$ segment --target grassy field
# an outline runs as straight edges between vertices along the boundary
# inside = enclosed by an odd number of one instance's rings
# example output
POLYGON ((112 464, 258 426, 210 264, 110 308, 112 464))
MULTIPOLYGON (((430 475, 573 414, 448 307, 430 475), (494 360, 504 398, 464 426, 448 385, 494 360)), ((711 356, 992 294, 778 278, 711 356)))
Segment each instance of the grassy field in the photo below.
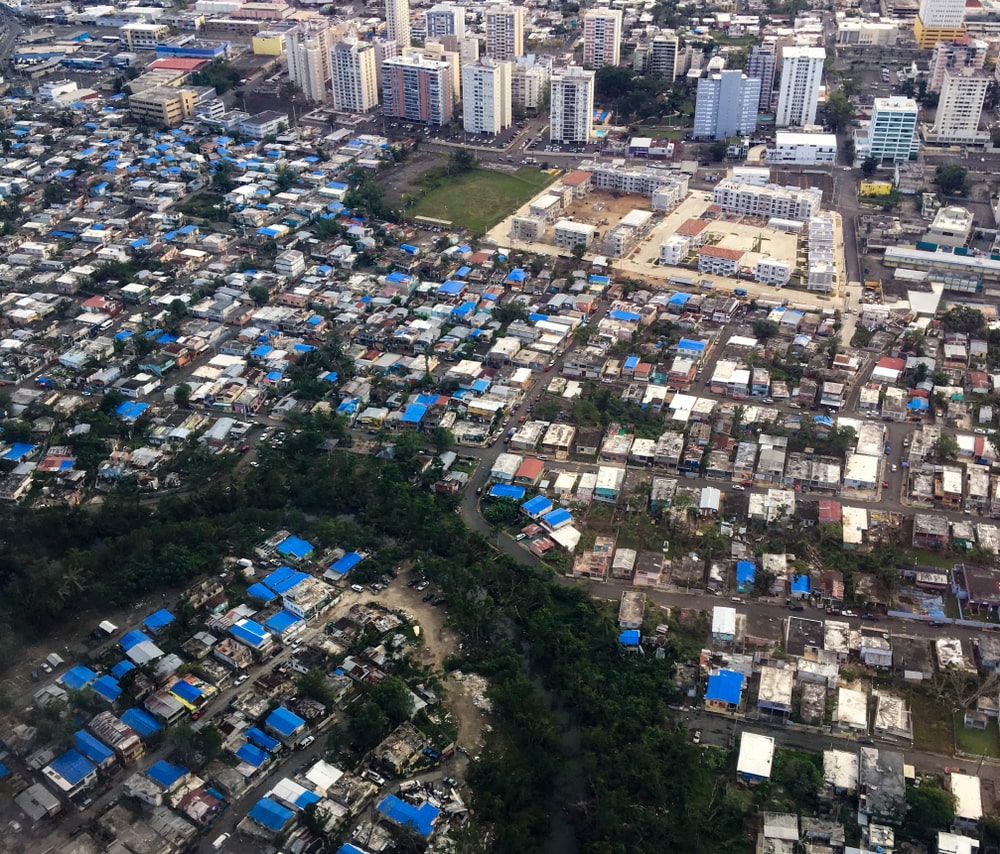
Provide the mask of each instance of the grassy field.
POLYGON ((963 722, 964 716, 962 712, 954 714, 954 726, 959 749, 963 752, 972 756, 986 756, 994 758, 1000 758, 1000 732, 991 720, 986 731, 966 729, 963 722))
POLYGON ((440 186, 426 191, 407 213, 411 216, 422 216, 445 220, 479 233, 486 231, 534 195, 554 179, 553 175, 531 167, 522 167, 513 174, 483 169, 477 169, 449 180, 440 186))
POLYGON ((935 702, 921 692, 915 691, 910 694, 911 710, 914 729, 914 745, 915 749, 949 755, 954 752, 954 737, 951 717, 948 710, 940 703, 935 702))

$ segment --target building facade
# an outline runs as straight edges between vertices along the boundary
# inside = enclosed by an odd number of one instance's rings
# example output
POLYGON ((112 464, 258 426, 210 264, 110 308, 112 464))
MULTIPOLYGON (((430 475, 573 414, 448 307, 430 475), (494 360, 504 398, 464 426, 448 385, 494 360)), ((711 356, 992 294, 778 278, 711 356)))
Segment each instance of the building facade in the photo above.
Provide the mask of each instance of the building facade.
POLYGON ((452 119, 453 105, 452 67, 451 62, 425 59, 418 56, 401 56, 388 59, 383 63, 383 80, 382 91, 384 116, 435 125, 444 125, 452 119))
POLYGON ((623 15, 621 10, 604 8, 587 10, 583 20, 584 42, 583 63, 585 67, 596 69, 608 65, 617 66, 620 61, 620 49, 623 15))
POLYGON ((447 3, 438 3, 425 12, 425 27, 427 39, 434 39, 447 36, 453 36, 460 39, 465 37, 465 12, 464 8, 447 3))
POLYGON ((983 69, 989 44, 982 40, 966 36, 956 39, 937 43, 933 50, 928 71, 927 92, 940 92, 944 81, 944 74, 946 70, 956 71, 964 68, 983 69))
POLYGON ((675 82, 679 72, 679 60, 680 46, 678 37, 675 32, 666 32, 656 35, 650 44, 648 59, 648 72, 652 75, 660 77, 670 83, 675 82))
POLYGON ((880 160, 904 161, 916 156, 919 146, 916 134, 918 107, 915 100, 901 96, 893 96, 886 98, 874 98, 872 116, 867 126, 855 131, 855 147, 857 160, 862 161, 870 155, 880 160))
POLYGON ((386 0, 386 36, 388 40, 395 43, 401 50, 409 47, 411 42, 410 31, 410 11, 409 0, 386 0))
POLYGON ((329 100, 329 89, 332 73, 331 51, 332 47, 332 35, 327 22, 323 20, 304 21, 285 35, 285 46, 290 81, 308 100, 321 103, 329 100))
POLYGON ((698 80, 693 134, 695 138, 723 140, 735 136, 751 133, 756 130, 761 81, 747 76, 740 70, 723 70, 698 80))
POLYGON ((758 107, 760 111, 766 113, 771 110, 776 66, 776 48, 774 42, 767 42, 760 45, 754 45, 747 60, 746 73, 748 77, 760 80, 760 94, 758 107))
POLYGON ((924 49, 931 48, 939 42, 957 39, 965 34, 965 0, 920 0, 917 16, 914 21, 914 35, 920 48, 924 49))
POLYGON ((332 81, 333 105, 336 110, 352 113, 366 113, 374 109, 378 104, 378 89, 374 46, 368 43, 346 40, 335 45, 332 52, 332 81))
POLYGON ((945 70, 934 125, 925 133, 927 140, 940 144, 985 144, 989 139, 989 132, 979 129, 983 106, 991 80, 982 69, 964 67, 945 70))
POLYGON ((550 141, 560 143, 589 143, 593 123, 595 76, 593 71, 585 70, 577 66, 571 66, 551 76, 550 123, 550 141))
POLYGON ((497 62, 487 57, 474 65, 465 65, 462 70, 462 94, 463 126, 466 133, 477 133, 498 134, 512 124, 511 78, 512 66, 511 62, 497 62))
POLYGON ((506 5, 496 5, 488 7, 484 13, 486 37, 486 55, 498 61, 513 61, 524 54, 524 8, 520 6, 506 5))
POLYGON ((782 71, 776 118, 776 126, 781 127, 813 125, 815 121, 826 53, 824 47, 792 46, 783 50, 782 71))

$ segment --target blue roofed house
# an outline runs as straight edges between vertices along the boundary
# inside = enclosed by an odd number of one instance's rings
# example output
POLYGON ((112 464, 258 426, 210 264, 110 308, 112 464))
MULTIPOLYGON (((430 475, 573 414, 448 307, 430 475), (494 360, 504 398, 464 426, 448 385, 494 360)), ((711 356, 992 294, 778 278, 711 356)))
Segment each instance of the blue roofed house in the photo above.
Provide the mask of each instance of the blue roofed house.
POLYGON ((521 510, 531 518, 536 519, 550 511, 553 506, 549 499, 542 495, 538 495, 521 505, 521 510))
POLYGON ((743 689, 745 681, 743 674, 728 670, 720 670, 716 673, 709 676, 704 698, 706 708, 723 711, 737 711, 741 703, 743 689))
POLYGON ((94 784, 97 779, 97 766, 77 750, 71 749, 52 760, 50 764, 43 768, 42 772, 47 781, 58 793, 62 793, 67 797, 73 797, 94 784))
POLYGON ((163 760, 160 760, 153 764, 146 772, 146 776, 162 786, 165 790, 169 791, 173 789, 177 784, 182 783, 190 776, 189 770, 179 765, 173 765, 163 760))
POLYGON ((275 548, 281 554, 287 558, 292 558, 298 560, 307 558, 313 552, 313 545, 307 541, 296 536, 290 535, 277 544, 275 548))
POLYGON ((141 738, 148 739, 163 729, 163 725, 151 714, 145 710, 137 707, 122 712, 121 718, 122 722, 129 726, 139 734, 141 738))
POLYGON ((265 720, 264 725, 285 743, 295 740, 304 730, 306 721, 283 706, 277 706, 265 720))
POLYGON ((748 592, 754 585, 756 574, 756 569, 755 564, 751 561, 742 560, 737 563, 736 574, 737 590, 742 593, 748 592))
POLYGON ((264 624, 264 628, 271 632, 281 640, 286 643, 299 633, 307 625, 303 619, 287 610, 281 610, 272 615, 264 624))
POLYGON ((791 598, 800 599, 805 599, 809 597, 811 592, 811 583, 809 574, 803 574, 799 575, 793 575, 791 585, 791 598))
POLYGON ((81 729, 74 733, 74 748, 102 770, 106 770, 116 765, 115 753, 90 733, 81 729))
POLYGON ((80 690, 90 684, 97 678, 97 674, 92 670, 84 665, 77 665, 64 672, 56 681, 68 688, 76 690, 80 690))
POLYGON ((249 818, 267 830, 277 834, 282 832, 295 818, 295 813, 269 797, 265 797, 255 803, 249 812, 249 818))
POLYGON ((349 552, 330 565, 329 569, 324 573, 324 577, 334 580, 338 580, 342 578, 346 575, 357 565, 363 560, 363 556, 357 552, 349 552))
POLYGON ((378 812, 394 823, 402 827, 409 828, 425 838, 430 836, 434 830, 434 826, 440 814, 440 809, 426 801, 419 805, 415 805, 403 800, 395 795, 390 794, 379 803, 377 808, 378 812))
POLYGON ((165 609, 160 609, 144 619, 143 624, 147 629, 155 634, 160 633, 175 620, 175 616, 165 609))

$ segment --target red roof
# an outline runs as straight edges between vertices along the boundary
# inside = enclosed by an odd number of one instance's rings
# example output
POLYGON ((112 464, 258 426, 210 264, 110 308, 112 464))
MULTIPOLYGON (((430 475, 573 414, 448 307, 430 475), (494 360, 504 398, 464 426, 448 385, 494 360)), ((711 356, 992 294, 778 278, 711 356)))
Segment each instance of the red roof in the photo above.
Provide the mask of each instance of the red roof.
POLYGON ((877 367, 887 370, 897 371, 901 373, 905 370, 906 364, 906 360, 901 358, 896 358, 887 356, 883 356, 877 363, 877 367))
POLYGON ((562 182, 564 185, 571 186, 579 186, 585 183, 591 179, 591 173, 583 170, 574 170, 563 177, 562 182))
POLYGON ((703 247, 697 251, 700 255, 728 260, 736 262, 740 261, 746 253, 742 250, 728 249, 724 247, 711 245, 703 247))
POLYGON ((197 71, 210 64, 209 60, 201 58, 185 58, 176 57, 153 60, 147 67, 149 69, 160 69, 193 72, 197 71))
POLYGON ((515 478, 533 480, 541 475, 544 465, 543 461, 534 457, 530 457, 525 459, 517 471, 515 478))
POLYGON ((705 221, 695 218, 689 218, 677 228, 675 233, 684 236, 697 236, 706 228, 707 224, 705 221))
POLYGON ((840 522, 842 517, 842 510, 840 502, 832 500, 819 500, 819 515, 818 517, 820 524, 832 522, 840 522))

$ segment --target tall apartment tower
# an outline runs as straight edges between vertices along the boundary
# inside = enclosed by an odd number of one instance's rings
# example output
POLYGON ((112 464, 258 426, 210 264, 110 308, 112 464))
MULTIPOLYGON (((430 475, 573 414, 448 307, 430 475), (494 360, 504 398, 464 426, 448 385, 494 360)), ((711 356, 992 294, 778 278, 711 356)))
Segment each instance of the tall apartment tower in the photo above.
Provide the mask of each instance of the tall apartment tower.
POLYGON ((383 78, 382 73, 383 65, 386 60, 400 54, 399 46, 394 42, 380 37, 372 42, 375 52, 376 80, 378 90, 381 91, 383 78))
POLYGON ((447 3, 438 3, 425 12, 426 38, 431 39, 452 36, 461 39, 465 37, 465 8, 447 3))
POLYGON ((693 137, 721 140, 750 133, 757 129, 757 112, 760 96, 760 79, 747 77, 741 70, 730 69, 715 72, 698 80, 693 131, 693 137))
POLYGON ((494 5, 487 8, 484 13, 486 36, 486 55, 498 61, 513 61, 524 54, 524 7, 509 5, 494 5))
POLYGON ((980 131, 980 119, 990 79, 981 68, 958 68, 945 70, 934 125, 927 132, 928 137, 938 143, 953 145, 984 144, 989 138, 987 131, 980 131))
POLYGON ((518 59, 512 68, 512 105, 521 109, 538 111, 545 106, 544 101, 552 71, 551 58, 532 54, 518 59))
POLYGON ((607 65, 616 66, 620 63, 620 47, 622 36, 623 12, 619 9, 590 9, 584 16, 583 22, 584 40, 583 61, 584 67, 596 69, 607 65))
POLYGON ((790 46, 783 49, 782 69, 778 103, 775 121, 777 127, 802 127, 815 123, 826 52, 823 47, 803 46, 790 46))
POLYGON ((405 55, 386 59, 383 64, 383 82, 382 89, 383 111, 385 116, 433 125, 445 125, 451 120, 453 113, 453 100, 452 65, 449 61, 430 59, 413 55, 405 55))
POLYGON ((285 45, 290 81, 308 100, 316 102, 325 102, 329 99, 330 83, 332 75, 331 50, 332 46, 332 34, 326 20, 311 20, 302 22, 285 34, 285 45))
POLYGON ((497 134, 509 127, 512 123, 512 63, 495 61, 487 57, 474 65, 465 65, 462 69, 463 128, 468 133, 480 133, 497 134))
POLYGON ((776 46, 774 42, 766 42, 762 44, 753 46, 747 61, 746 73, 749 78, 755 78, 761 81, 760 101, 758 107, 759 111, 763 113, 769 113, 772 108, 774 81, 776 66, 776 46))
POLYGON ((940 92, 946 70, 954 71, 965 68, 983 69, 988 49, 988 42, 966 36, 954 40, 938 42, 933 50, 929 66, 927 92, 940 92))
POLYGON ((332 79, 333 105, 336 110, 352 113, 366 113, 374 109, 378 104, 378 86, 376 70, 376 51, 372 44, 349 39, 334 45, 332 52, 332 79))
POLYGON ((386 0, 386 33, 388 40, 395 42, 401 50, 410 46, 410 11, 409 0, 386 0))
POLYGON ((680 50, 679 39, 675 31, 666 31, 654 36, 650 44, 648 59, 648 72, 652 75, 660 77, 669 83, 675 82, 679 73, 679 56, 680 50))
POLYGON ((965 34, 965 0, 920 0, 917 16, 914 21, 914 35, 921 49, 932 48, 937 42, 956 39, 965 34))
POLYGON ((557 143, 578 143, 587 144, 590 140, 594 110, 595 72, 576 66, 570 66, 552 75, 551 80, 550 109, 550 141, 557 143))
POLYGON ((905 161, 916 155, 920 146, 916 134, 918 107, 915 100, 901 96, 891 96, 886 98, 875 98, 871 118, 866 127, 859 128, 855 133, 856 160, 862 161, 871 155, 880 160, 905 161))

